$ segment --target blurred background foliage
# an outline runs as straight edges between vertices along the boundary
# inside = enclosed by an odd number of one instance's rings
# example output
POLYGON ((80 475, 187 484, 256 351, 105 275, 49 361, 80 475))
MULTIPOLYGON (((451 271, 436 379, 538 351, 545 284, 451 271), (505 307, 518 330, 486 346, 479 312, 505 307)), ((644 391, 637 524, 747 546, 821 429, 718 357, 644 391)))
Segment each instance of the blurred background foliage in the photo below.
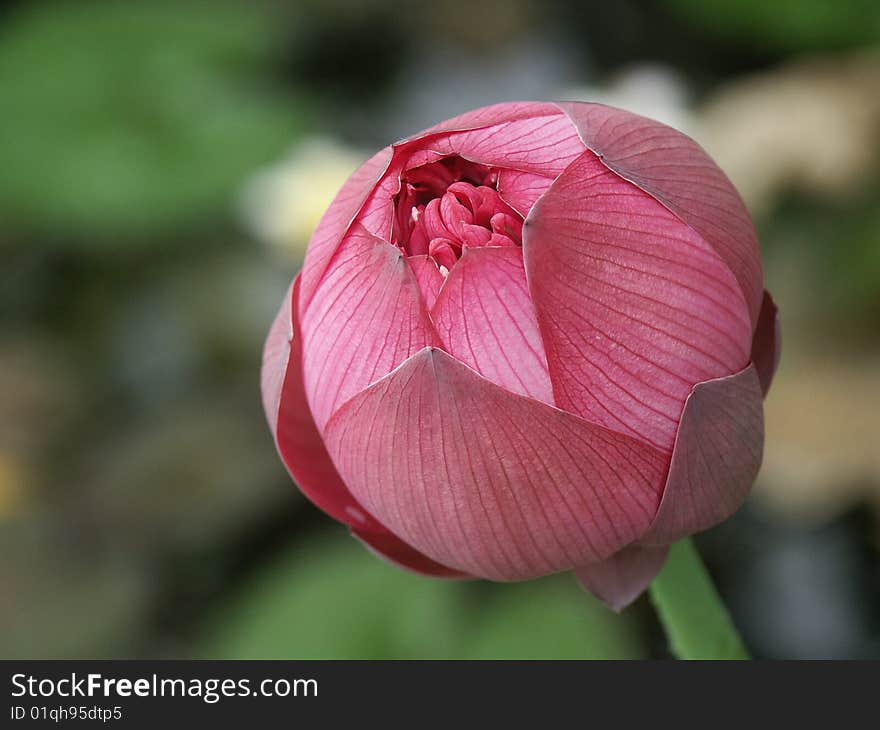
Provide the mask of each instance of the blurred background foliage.
POLYGON ((617 104, 671 123, 698 139, 730 173, 756 218, 764 247, 767 281, 782 309, 786 354, 767 406, 766 460, 754 495, 735 519, 701 537, 700 546, 754 654, 765 657, 879 657, 880 651, 880 455, 876 449, 880 388, 880 8, 868 0, 758 2, 514 0, 404 4, 373 0, 111 2, 0 1, 0 657, 664 657, 667 649, 646 600, 614 616, 563 576, 517 585, 431 581, 391 569, 299 497, 278 460, 260 408, 258 374, 262 340, 319 215, 348 173, 380 145, 465 109, 505 99, 569 97, 617 104))
POLYGON ((770 3, 759 0, 715 0, 709 3, 699 0, 668 0, 668 6, 681 21, 719 38, 735 43, 750 43, 772 51, 787 53, 830 49, 839 50, 859 44, 875 43, 880 35, 880 7, 872 0, 843 0, 837 3, 824 0, 780 0, 770 3))
POLYGON ((226 217, 229 200, 243 176, 279 155, 302 127, 308 104, 291 93, 280 93, 281 79, 272 66, 282 48, 269 18, 243 5, 218 2, 209 10, 197 3, 163 1, 146 3, 58 3, 47 6, 36 3, 22 9, 0 30, 0 83, 5 111, 0 153, 4 174, 0 182, 0 214, 14 226, 87 245, 181 233, 181 229, 196 228, 205 217, 226 217))

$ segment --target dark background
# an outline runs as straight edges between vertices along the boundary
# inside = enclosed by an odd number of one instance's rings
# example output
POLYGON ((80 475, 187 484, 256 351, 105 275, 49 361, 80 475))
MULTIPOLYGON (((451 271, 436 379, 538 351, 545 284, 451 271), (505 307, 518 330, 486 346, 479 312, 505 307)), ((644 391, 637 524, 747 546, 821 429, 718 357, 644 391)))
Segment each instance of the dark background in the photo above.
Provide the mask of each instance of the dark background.
POLYGON ((606 101, 668 122, 697 138, 732 176, 756 219, 764 250, 767 282, 782 310, 785 345, 782 366, 767 402, 767 457, 754 494, 734 520, 700 537, 700 546, 750 648, 760 657, 880 657, 880 154, 880 5, 872 0, 689 0, 596 2, 500 0, 413 3, 343 0, 283 2, 0 2, 0 657, 453 658, 666 656, 664 640, 646 598, 616 617, 587 596, 565 575, 525 584, 447 583, 403 574, 370 556, 297 493, 280 464, 261 412, 258 375, 262 341, 320 213, 351 170, 381 145, 468 108, 508 99, 565 98, 606 101))

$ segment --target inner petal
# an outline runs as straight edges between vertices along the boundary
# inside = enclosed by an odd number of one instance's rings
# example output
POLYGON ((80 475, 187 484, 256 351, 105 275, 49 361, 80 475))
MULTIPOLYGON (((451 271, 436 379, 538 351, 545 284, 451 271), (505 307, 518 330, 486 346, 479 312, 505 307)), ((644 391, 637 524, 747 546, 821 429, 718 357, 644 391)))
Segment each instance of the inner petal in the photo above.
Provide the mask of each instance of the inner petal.
POLYGON ((526 281, 521 248, 513 246, 497 247, 485 246, 467 250, 447 276, 432 308, 432 319, 446 351, 491 381, 509 390, 554 405, 552 388, 544 348, 526 281))
POLYGON ((394 227, 391 241, 408 256, 420 256, 426 254, 434 259, 441 271, 449 272, 467 249, 485 246, 522 246, 522 215, 504 201, 497 191, 498 172, 487 166, 468 161, 458 156, 450 156, 405 170, 400 177, 400 189, 394 200, 394 227))

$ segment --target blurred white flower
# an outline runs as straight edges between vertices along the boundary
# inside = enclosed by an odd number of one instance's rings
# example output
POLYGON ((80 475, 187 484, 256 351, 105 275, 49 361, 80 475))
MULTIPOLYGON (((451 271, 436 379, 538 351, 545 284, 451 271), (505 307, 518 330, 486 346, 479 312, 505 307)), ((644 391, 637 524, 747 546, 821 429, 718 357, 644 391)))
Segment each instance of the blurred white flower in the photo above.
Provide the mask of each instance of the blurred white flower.
POLYGON ((311 235, 324 212, 345 180, 367 157, 329 138, 315 137, 305 140, 285 159, 254 175, 246 184, 241 196, 240 207, 246 225, 255 236, 280 251, 285 257, 302 258, 311 235))

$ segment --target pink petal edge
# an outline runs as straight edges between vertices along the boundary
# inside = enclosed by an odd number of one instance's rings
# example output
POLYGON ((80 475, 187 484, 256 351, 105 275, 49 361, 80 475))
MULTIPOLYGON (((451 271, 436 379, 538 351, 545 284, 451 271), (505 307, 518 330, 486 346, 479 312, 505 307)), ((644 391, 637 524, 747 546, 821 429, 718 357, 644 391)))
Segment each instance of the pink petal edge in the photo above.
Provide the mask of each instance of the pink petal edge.
POLYGON ((261 393, 264 410, 270 429, 274 438, 277 428, 279 406, 291 349, 291 342, 294 337, 293 326, 291 317, 294 291, 298 294, 299 286, 299 276, 297 276, 288 288, 278 313, 273 321, 266 339, 262 355, 261 376, 261 393))

